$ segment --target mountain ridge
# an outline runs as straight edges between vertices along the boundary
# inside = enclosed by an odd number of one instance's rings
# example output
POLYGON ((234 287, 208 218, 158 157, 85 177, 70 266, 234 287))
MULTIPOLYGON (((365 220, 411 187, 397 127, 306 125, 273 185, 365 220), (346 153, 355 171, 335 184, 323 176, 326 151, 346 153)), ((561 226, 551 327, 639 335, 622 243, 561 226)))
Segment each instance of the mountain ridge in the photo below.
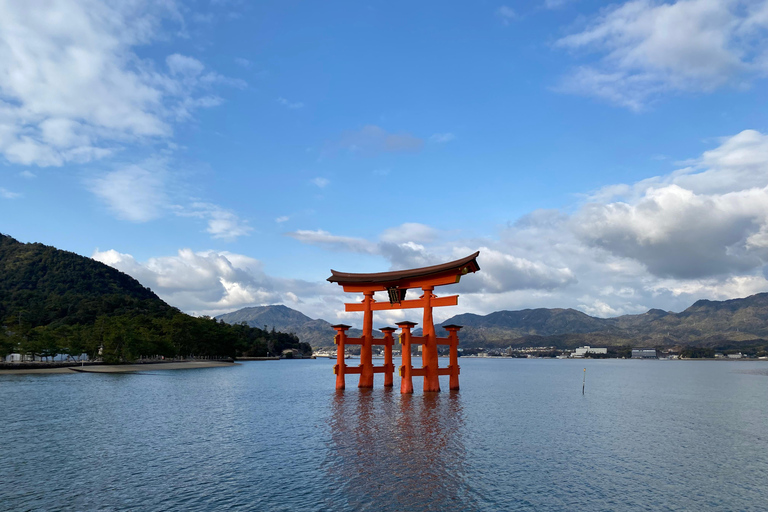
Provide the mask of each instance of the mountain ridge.
MULTIPOLYGON (((228 313, 216 316, 216 319, 231 324, 237 324, 245 322, 248 326, 262 328, 266 330, 273 329, 294 334, 303 342, 309 343, 312 347, 331 347, 336 333, 331 323, 321 319, 313 319, 298 311, 281 304, 264 306, 248 307, 228 313)), ((347 331, 349 337, 359 337, 363 332, 359 329, 352 328, 347 331)), ((374 330, 374 337, 383 337, 379 331, 374 330)))
MULTIPOLYGON (((759 293, 746 297, 719 301, 700 299, 679 313, 653 308, 644 313, 605 318, 594 317, 572 308, 534 308, 519 310, 501 310, 484 315, 461 313, 437 324, 438 334, 443 335, 442 325, 456 324, 463 326, 460 336, 462 346, 469 348, 543 345, 571 348, 585 344, 616 346, 630 344, 640 346, 711 346, 762 343, 768 338, 768 293, 759 293)), ((275 324, 286 331, 295 333, 303 340, 317 347, 331 347, 334 333, 329 322, 321 319, 312 319, 284 305, 247 308, 216 317, 228 321, 237 317, 237 313, 247 310, 262 319, 263 308, 284 308, 297 313, 306 320, 297 324, 275 324)), ((360 336, 359 329, 350 329, 350 336, 360 336)))

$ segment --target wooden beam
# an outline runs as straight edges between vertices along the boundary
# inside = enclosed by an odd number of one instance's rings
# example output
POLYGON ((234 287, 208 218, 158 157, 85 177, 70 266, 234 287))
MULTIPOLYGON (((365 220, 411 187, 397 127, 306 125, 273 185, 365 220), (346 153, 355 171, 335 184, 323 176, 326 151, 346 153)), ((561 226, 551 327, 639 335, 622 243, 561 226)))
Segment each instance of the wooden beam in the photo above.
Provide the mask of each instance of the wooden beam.
MULTIPOLYGON (((411 300, 404 300, 400 303, 391 304, 388 302, 373 302, 371 309, 375 311, 396 310, 401 309, 424 308, 426 304, 425 299, 413 299, 411 300)), ((450 306, 454 306, 458 305, 458 294, 452 296, 438 297, 431 300, 432 307, 450 306)), ((361 312, 365 311, 365 304, 361 303, 345 303, 345 312, 361 312)))
POLYGON ((404 288, 408 289, 421 288, 429 286, 441 286, 459 283, 462 275, 458 270, 455 269, 445 273, 428 276, 403 278, 384 283, 340 283, 345 292, 354 293, 362 293, 368 291, 384 291, 389 287, 404 288))

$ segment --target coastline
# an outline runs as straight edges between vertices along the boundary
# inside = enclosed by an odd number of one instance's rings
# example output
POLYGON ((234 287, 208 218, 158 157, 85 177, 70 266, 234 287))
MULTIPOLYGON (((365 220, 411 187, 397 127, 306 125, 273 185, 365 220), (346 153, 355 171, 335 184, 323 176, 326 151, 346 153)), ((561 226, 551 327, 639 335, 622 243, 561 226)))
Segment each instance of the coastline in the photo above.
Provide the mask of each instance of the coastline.
POLYGON ((106 365, 77 366, 46 368, 4 369, 0 369, 0 375, 45 374, 64 374, 87 373, 127 373, 158 370, 183 370, 203 368, 215 368, 222 367, 237 366, 239 363, 235 363, 216 361, 186 361, 182 362, 177 362, 142 364, 106 365))

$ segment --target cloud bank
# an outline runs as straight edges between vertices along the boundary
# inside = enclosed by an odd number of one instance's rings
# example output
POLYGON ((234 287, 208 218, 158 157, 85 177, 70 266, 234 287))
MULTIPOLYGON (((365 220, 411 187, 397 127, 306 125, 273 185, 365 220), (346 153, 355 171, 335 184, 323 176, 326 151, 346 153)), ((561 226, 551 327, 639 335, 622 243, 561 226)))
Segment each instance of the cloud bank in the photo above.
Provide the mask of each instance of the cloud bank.
POLYGON ((138 56, 133 49, 157 39, 165 20, 179 21, 181 17, 174 3, 141 1, 108 3, 86 0, 82 1, 6 2, 0 6, 0 152, 9 163, 42 166, 60 166, 69 162, 82 163, 111 155, 124 144, 148 139, 168 137, 173 133, 172 122, 188 118, 195 109, 218 105, 222 99, 208 92, 210 86, 219 82, 242 87, 242 81, 231 80, 209 71, 195 58, 178 54, 168 55, 164 67, 138 56))
POLYGON ((645 0, 636 0, 604 8, 584 29, 561 38, 555 45, 579 53, 594 53, 600 57, 594 62, 578 66, 558 86, 561 91, 602 98, 612 103, 636 110, 644 108, 647 103, 665 94, 676 91, 709 92, 724 86, 745 87, 768 71, 768 49, 764 44, 768 23, 768 2, 751 0, 718 1, 710 0, 682 0, 670 3, 645 0))
MULTIPOLYGON (((768 135, 751 130, 721 139, 720 144, 672 173, 631 184, 615 184, 590 193, 576 211, 536 210, 514 221, 490 238, 463 238, 420 223, 407 223, 386 229, 372 239, 351 237, 320 230, 297 230, 286 234, 297 241, 331 251, 378 257, 382 262, 380 271, 426 266, 460 258, 480 249, 480 273, 467 276, 445 293, 461 293, 460 307, 435 311, 438 321, 462 312, 485 314, 497 310, 542 307, 572 307, 596 316, 642 313, 653 307, 679 311, 701 297, 720 300, 768 291, 768 135)), ((176 256, 153 258, 143 264, 113 251, 97 252, 94 257, 132 275, 172 304, 192 313, 216 314, 254 305, 282 303, 315 317, 355 324, 360 318, 343 312, 342 303, 360 299, 324 281, 327 275, 318 275, 316 283, 268 276, 259 262, 246 256, 212 251, 197 254, 184 249, 176 256)), ((391 324, 404 318, 419 321, 411 311, 378 314, 377 325, 391 324)))

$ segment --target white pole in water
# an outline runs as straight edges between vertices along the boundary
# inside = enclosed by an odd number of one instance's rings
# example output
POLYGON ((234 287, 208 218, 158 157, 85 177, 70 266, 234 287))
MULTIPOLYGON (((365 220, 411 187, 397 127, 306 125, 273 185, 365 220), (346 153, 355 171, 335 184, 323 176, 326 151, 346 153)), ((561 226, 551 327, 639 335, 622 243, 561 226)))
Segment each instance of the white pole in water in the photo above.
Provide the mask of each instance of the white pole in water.
POLYGON ((586 368, 584 368, 583 379, 582 394, 586 393, 585 392, 585 382, 586 372, 586 368))

